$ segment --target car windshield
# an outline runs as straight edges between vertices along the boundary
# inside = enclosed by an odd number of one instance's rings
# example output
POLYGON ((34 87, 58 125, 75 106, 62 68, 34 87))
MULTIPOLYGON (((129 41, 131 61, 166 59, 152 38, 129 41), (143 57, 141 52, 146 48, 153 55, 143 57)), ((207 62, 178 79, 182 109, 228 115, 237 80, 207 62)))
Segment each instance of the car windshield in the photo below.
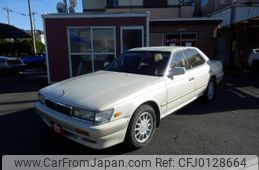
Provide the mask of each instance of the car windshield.
POLYGON ((163 76, 171 53, 170 52, 150 51, 131 51, 126 53, 119 57, 115 60, 108 66, 106 70, 111 71, 121 72, 138 74, 156 76, 163 76))

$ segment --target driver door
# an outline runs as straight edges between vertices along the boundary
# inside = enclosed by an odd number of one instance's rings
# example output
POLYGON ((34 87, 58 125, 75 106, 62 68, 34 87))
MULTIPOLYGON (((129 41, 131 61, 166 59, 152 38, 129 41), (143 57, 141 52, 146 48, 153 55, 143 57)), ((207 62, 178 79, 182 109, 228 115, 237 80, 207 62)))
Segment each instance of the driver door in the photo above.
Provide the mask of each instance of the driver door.
POLYGON ((176 110, 191 101, 195 95, 195 85, 193 76, 190 70, 187 69, 189 69, 188 64, 187 64, 185 59, 184 52, 180 51, 173 54, 173 58, 171 64, 171 68, 174 67, 185 67, 186 71, 185 74, 181 75, 177 75, 170 78, 168 77, 166 78, 167 90, 167 111, 172 110, 172 111, 176 110))

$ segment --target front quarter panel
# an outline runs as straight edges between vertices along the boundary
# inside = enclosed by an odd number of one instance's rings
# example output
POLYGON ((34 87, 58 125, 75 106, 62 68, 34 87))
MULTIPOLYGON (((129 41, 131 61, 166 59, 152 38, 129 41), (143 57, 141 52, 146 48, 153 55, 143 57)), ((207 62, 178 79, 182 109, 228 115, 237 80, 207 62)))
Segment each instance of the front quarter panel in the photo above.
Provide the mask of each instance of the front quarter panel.
POLYGON ((154 102, 158 106, 160 113, 166 112, 166 104, 165 106, 166 100, 166 86, 164 78, 161 78, 161 81, 153 86, 147 87, 144 89, 140 91, 125 101, 116 105, 115 107, 114 114, 117 112, 121 112, 122 113, 120 117, 114 117, 114 115, 111 119, 111 121, 118 119, 121 117, 128 118, 129 121, 137 108, 141 106, 143 104, 149 102, 154 102))

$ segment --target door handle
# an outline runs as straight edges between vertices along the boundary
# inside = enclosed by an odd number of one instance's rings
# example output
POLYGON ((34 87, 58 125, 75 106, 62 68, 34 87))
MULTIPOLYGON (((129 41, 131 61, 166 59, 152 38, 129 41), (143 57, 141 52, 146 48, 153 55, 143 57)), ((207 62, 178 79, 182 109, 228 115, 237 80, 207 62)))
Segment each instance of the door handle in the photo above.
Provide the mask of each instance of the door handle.
POLYGON ((190 78, 189 77, 189 81, 193 81, 194 79, 194 77, 190 78))

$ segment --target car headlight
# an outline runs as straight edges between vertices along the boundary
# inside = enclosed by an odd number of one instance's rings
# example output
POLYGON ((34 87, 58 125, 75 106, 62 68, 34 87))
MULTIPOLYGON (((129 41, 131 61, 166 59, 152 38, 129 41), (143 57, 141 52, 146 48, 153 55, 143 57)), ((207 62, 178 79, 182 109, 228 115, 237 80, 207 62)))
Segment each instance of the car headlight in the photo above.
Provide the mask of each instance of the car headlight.
POLYGON ((96 112, 83 109, 81 109, 75 108, 74 111, 73 115, 74 117, 89 121, 96 123, 101 123, 108 122, 110 119, 113 113, 113 109, 108 110, 104 111, 98 111, 96 112))
POLYGON ((45 101, 45 97, 43 96, 39 93, 38 95, 38 99, 40 103, 45 104, 46 102, 45 101))

